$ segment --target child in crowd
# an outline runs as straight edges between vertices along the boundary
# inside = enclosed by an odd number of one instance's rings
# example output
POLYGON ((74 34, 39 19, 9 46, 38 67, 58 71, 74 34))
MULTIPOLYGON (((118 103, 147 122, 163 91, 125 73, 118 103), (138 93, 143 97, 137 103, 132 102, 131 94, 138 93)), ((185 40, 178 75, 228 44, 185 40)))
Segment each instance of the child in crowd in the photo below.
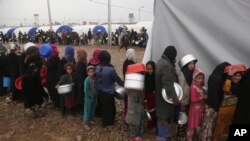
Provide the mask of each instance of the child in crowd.
POLYGON ((190 88, 190 104, 188 116, 188 122, 187 133, 186 135, 187 141, 191 141, 195 139, 194 138, 193 136, 195 132, 196 134, 194 135, 198 135, 202 120, 202 116, 204 112, 205 108, 205 99, 207 99, 207 96, 203 87, 204 85, 204 74, 201 70, 197 69, 196 68, 193 74, 193 81, 190 88))
POLYGON ((148 111, 150 114, 151 118, 152 119, 147 121, 147 128, 150 129, 154 129, 156 127, 156 123, 155 106, 155 63, 152 61, 150 61, 146 63, 146 67, 145 84, 145 96, 144 103, 145 107, 148 111))
POLYGON ((74 67, 74 65, 69 63, 68 62, 65 66, 66 74, 64 74, 61 76, 57 86, 55 87, 57 88, 61 85, 69 84, 73 84, 73 88, 72 92, 69 93, 62 96, 62 100, 63 104, 59 106, 64 106, 59 108, 64 109, 61 111, 64 116, 66 114, 64 113, 74 114, 75 102, 75 96, 74 98, 75 92, 75 75, 73 71, 74 67))
MULTIPOLYGON (((125 75, 128 65, 135 64, 135 50, 131 48, 127 50, 126 55, 126 60, 124 60, 123 65, 123 78, 125 81, 125 75)), ((125 118, 127 113, 128 102, 127 95, 124 99, 124 108, 125 118)))
POLYGON ((97 102, 97 95, 94 84, 94 79, 95 67, 93 66, 89 66, 87 67, 87 71, 88 77, 85 79, 84 84, 84 91, 85 95, 84 102, 84 112, 83 119, 85 126, 84 124, 84 128, 87 130, 90 130, 89 124, 88 126, 90 120, 94 120, 93 119, 95 115, 95 111, 97 102))
MULTIPOLYGON (((145 117, 144 98, 144 91, 142 90, 131 89, 127 89, 128 107, 126 117, 126 121, 128 125, 128 129, 129 135, 132 139, 134 141, 142 141, 142 138, 144 134, 145 117)), ((142 74, 145 72, 141 72, 142 74)))

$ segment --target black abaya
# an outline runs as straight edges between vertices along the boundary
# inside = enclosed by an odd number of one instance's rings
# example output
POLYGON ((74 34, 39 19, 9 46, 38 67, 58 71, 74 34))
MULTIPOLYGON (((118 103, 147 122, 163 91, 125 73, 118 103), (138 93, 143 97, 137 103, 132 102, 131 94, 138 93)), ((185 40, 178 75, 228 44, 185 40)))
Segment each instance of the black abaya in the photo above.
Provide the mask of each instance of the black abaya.
POLYGON ((235 115, 234 123, 237 124, 250 124, 250 93, 250 68, 249 68, 247 73, 246 74, 243 78, 242 80, 240 94, 238 96, 238 100, 235 115))
POLYGON ((58 56, 54 56, 52 57, 48 60, 46 64, 47 69, 47 73, 46 82, 47 80, 46 86, 51 97, 51 99, 53 102, 55 107, 59 108, 59 93, 58 95, 56 88, 55 88, 57 81, 58 83, 58 79, 57 75, 58 69, 60 62, 60 58, 58 56))

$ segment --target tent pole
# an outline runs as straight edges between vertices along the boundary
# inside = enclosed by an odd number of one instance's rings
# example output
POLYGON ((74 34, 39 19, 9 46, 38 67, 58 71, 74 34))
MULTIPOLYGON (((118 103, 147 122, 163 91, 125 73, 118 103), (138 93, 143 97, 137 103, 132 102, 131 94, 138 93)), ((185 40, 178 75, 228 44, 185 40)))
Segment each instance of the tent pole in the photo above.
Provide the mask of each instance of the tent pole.
POLYGON ((50 30, 52 30, 52 21, 51 16, 50 5, 49 0, 47 0, 48 14, 49 18, 49 22, 50 30))
POLYGON ((111 35, 112 37, 111 32, 111 0, 108 0, 108 44, 110 48, 112 45, 112 38, 111 35))

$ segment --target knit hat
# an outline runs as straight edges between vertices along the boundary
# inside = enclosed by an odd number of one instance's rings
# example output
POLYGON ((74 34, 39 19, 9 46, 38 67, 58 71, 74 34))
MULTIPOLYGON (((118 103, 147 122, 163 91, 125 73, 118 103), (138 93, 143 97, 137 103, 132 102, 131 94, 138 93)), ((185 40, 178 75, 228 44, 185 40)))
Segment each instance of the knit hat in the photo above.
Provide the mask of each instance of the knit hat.
POLYGON ((86 70, 89 71, 91 69, 95 69, 95 67, 91 65, 92 66, 88 66, 86 70))

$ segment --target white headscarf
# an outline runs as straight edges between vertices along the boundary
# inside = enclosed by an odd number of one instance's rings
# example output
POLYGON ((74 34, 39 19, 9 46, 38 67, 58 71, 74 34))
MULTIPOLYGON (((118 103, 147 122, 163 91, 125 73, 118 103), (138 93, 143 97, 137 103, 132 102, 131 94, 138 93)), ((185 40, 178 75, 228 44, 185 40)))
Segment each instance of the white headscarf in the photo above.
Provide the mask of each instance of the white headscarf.
POLYGON ((126 54, 126 58, 129 60, 135 61, 135 50, 131 48, 127 50, 126 54))

